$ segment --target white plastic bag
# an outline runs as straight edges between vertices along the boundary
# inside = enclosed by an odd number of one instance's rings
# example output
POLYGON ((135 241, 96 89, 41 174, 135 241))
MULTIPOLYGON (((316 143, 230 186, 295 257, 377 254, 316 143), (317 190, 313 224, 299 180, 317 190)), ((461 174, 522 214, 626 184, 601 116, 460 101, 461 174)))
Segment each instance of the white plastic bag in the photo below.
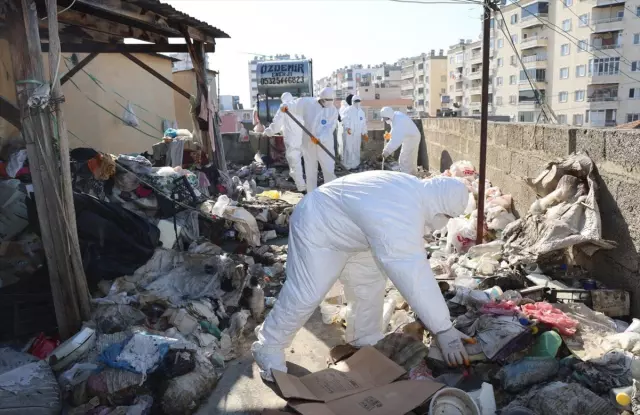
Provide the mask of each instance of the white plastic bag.
POLYGON ((123 116, 123 120, 124 124, 133 127, 137 127, 139 126, 139 122, 137 117, 133 111, 133 108, 130 102, 127 102, 127 107, 124 112, 123 116))
POLYGON ((471 246, 475 245, 476 229, 474 221, 463 218, 453 218, 449 220, 447 227, 447 246, 446 251, 451 253, 451 247, 458 253, 466 253, 471 246))
POLYGON ((451 175, 454 177, 461 177, 474 176, 476 172, 474 166, 470 161, 463 160, 453 163, 450 169, 451 175))
POLYGON ((486 220, 487 222, 487 227, 491 230, 504 230, 508 224, 515 221, 516 219, 514 215, 508 212, 503 208, 499 206, 495 206, 487 210, 486 220))

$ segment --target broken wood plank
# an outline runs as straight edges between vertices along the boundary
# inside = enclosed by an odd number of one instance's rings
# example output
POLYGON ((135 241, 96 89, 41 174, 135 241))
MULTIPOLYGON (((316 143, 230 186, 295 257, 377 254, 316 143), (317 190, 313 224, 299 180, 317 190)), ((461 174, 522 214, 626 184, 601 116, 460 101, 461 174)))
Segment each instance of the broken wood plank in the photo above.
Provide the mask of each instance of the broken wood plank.
POLYGON ((16 107, 10 102, 4 98, 5 97, 0 96, 0 116, 1 116, 15 127, 19 129, 21 128, 20 112, 18 108, 16 107))
MULTIPOLYGON (((184 44, 119 44, 97 43, 62 43, 62 53, 150 53, 165 53, 188 52, 188 47, 184 44)), ((42 52, 48 52, 49 48, 48 43, 42 43, 42 52)), ((205 48, 206 52, 212 52, 214 49, 213 45, 207 44, 205 48)))
POLYGON ((166 78, 161 74, 146 64, 136 57, 128 53, 123 53, 123 55, 136 64, 155 77, 166 85, 173 89, 189 100, 191 98, 191 94, 190 94, 171 81, 166 78))
POLYGON ((81 70, 96 57, 98 56, 98 53, 91 53, 67 72, 60 80, 60 84, 62 85, 72 78, 75 74, 81 70))

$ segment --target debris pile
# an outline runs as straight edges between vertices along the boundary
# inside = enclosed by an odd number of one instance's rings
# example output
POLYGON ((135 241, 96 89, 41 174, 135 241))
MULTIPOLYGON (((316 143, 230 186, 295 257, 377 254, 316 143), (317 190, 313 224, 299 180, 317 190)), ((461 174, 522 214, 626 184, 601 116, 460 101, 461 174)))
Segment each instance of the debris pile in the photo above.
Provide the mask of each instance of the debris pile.
MULTIPOLYGON (((511 195, 503 194, 499 188, 486 183, 485 224, 483 244, 476 245, 478 175, 470 162, 456 162, 443 174, 463 180, 471 191, 465 215, 450 219, 446 227, 436 230, 427 237, 425 246, 433 271, 449 308, 454 326, 475 341, 465 344, 471 365, 466 368, 447 368, 437 343, 424 328, 398 290, 389 282, 387 289, 383 319, 386 337, 375 346, 384 355, 406 369, 408 378, 425 380, 461 390, 455 399, 466 414, 493 414, 499 409, 508 414, 564 414, 575 413, 610 414, 632 410, 632 400, 637 398, 633 383, 640 378, 640 322, 629 325, 629 292, 609 289, 592 278, 576 259, 592 256, 597 249, 612 249, 616 244, 602 239, 593 163, 585 154, 576 154, 550 164, 539 177, 528 182, 541 196, 522 219, 513 216, 511 195)), ((321 306, 324 320, 329 324, 343 322, 346 304, 341 286, 336 284, 321 306)), ((417 408, 412 413, 428 413, 428 408, 417 408)), ((430 401, 439 405, 436 394, 430 401)))

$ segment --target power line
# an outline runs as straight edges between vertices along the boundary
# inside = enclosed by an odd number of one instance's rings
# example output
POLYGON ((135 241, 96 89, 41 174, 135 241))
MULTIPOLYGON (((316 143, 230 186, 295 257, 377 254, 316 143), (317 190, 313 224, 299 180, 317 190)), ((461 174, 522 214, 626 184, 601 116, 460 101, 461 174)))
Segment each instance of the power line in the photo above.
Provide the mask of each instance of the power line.
POLYGON ((427 5, 436 4, 467 4, 465 5, 474 4, 480 5, 484 4, 480 1, 472 0, 453 0, 447 1, 415 0, 389 0, 389 1, 398 3, 415 4, 427 5))

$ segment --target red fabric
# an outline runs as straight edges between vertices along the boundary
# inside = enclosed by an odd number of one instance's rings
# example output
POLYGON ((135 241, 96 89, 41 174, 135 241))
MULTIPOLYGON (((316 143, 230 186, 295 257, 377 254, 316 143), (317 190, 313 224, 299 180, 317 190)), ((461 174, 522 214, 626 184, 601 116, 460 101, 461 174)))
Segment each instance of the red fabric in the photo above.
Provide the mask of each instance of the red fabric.
POLYGON ((578 322, 568 316, 563 312, 549 303, 540 302, 533 304, 526 304, 521 307, 525 315, 532 317, 543 323, 551 326, 557 328, 560 334, 570 336, 574 335, 578 326, 578 322))
POLYGON ((44 333, 40 333, 31 346, 29 350, 29 353, 41 359, 45 359, 47 357, 57 348, 60 343, 60 341, 45 336, 44 333))
POLYGON ((140 185, 135 191, 136 195, 141 198, 145 198, 151 195, 153 191, 153 190, 149 188, 144 186, 145 185, 140 185))

